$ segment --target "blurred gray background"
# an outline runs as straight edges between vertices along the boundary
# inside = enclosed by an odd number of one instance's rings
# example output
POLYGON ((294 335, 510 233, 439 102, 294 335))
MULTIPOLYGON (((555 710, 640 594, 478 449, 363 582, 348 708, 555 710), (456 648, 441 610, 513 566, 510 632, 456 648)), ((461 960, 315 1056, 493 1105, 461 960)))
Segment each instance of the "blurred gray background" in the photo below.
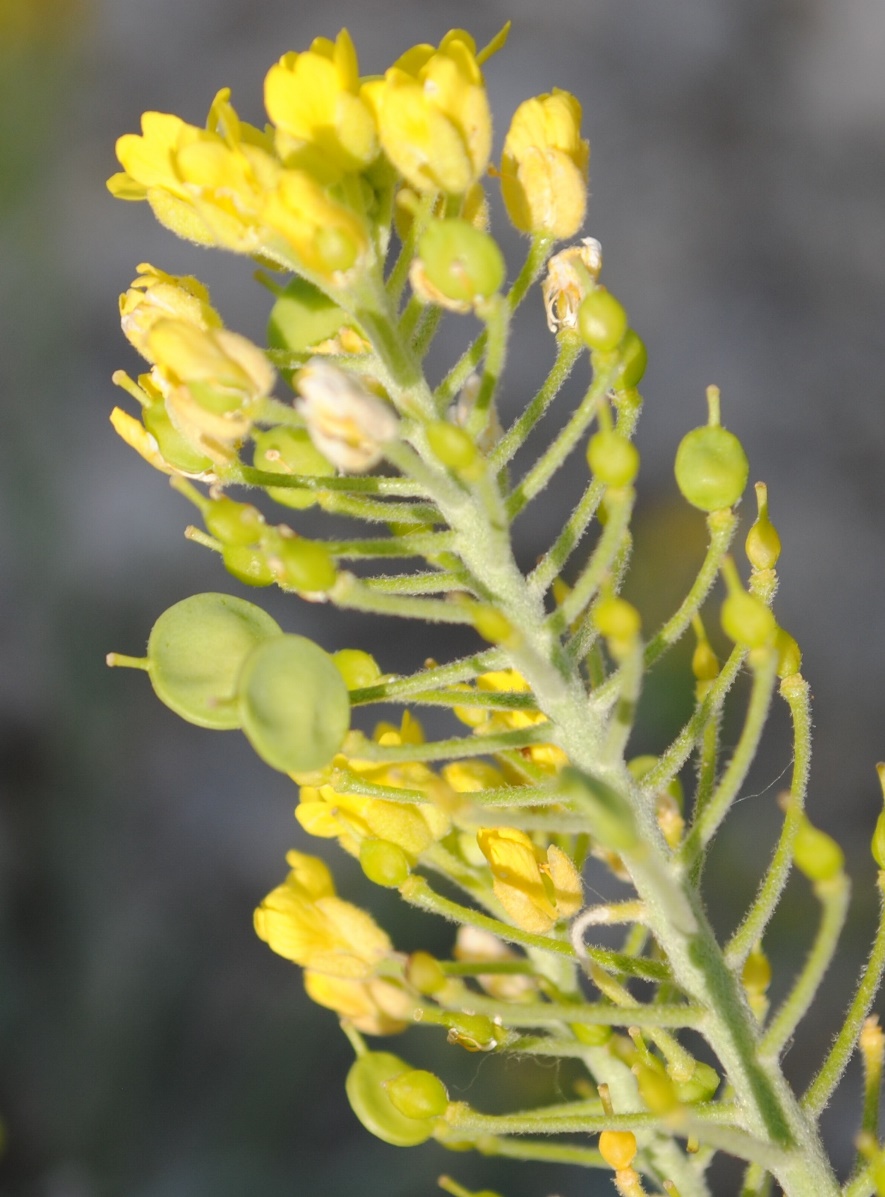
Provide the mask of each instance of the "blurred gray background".
MULTIPOLYGON (((608 1178, 377 1144, 354 1122, 341 1090, 350 1052, 331 1015, 304 999, 298 970, 272 955, 251 933, 252 907, 283 877, 285 849, 304 844, 292 816, 295 788, 261 764, 240 738, 185 726, 155 700, 143 675, 106 671, 105 651, 140 652, 152 622, 169 603, 204 588, 244 593, 204 551, 181 538, 191 510, 111 432, 112 370, 139 367, 118 329, 116 301, 142 261, 205 279, 229 326, 260 339, 268 306, 247 262, 185 246, 154 224, 146 206, 115 203, 105 191, 116 139, 153 107, 201 124, 216 88, 230 84, 241 115, 260 124, 262 76, 278 55, 349 26, 365 73, 381 70, 408 46, 464 25, 483 43, 512 16, 510 46, 486 70, 500 138, 519 100, 560 85, 581 97, 592 150, 588 231, 604 243, 604 281, 623 300, 649 347, 637 560, 631 591, 650 625, 672 608, 702 551, 703 521, 677 498, 670 465, 681 434, 704 419, 704 386, 721 385, 726 423, 743 438, 785 544, 777 615, 801 643, 815 697, 816 753, 810 800, 813 818, 845 841, 857 883, 851 930, 824 992, 820 1021, 795 1043, 789 1063, 801 1084, 834 1028, 872 927, 870 833, 881 802, 873 764, 885 755, 881 702, 885 662, 885 11, 880 0, 596 0, 283 3, 277 0, 0 0, 0 634, 3 652, 0 674, 0 1114, 7 1125, 0 1191, 9 1197, 287 1197, 317 1192, 365 1197, 426 1197, 441 1170, 512 1197, 610 1191, 608 1178)), ((789 757, 780 716, 717 859, 714 918, 727 929, 763 862, 789 757)), ((569 1074, 446 1052, 432 1035, 412 1033, 398 1049, 450 1077, 454 1094, 493 1109, 569 1092, 569 1074)), ((389 670, 413 669, 426 653, 466 647, 264 594, 257 600, 332 650, 370 638, 389 670)), ((537 300, 527 306, 511 355, 506 411, 516 411, 545 372, 553 348, 537 300)), ((685 713, 688 691, 666 688, 686 662, 677 656, 648 694, 640 751, 660 751, 685 713)), ((546 545, 584 473, 582 463, 522 521, 526 564, 546 545)), ((447 929, 406 918, 377 890, 373 906, 403 948, 447 946, 447 929)), ((856 1083, 849 1077, 827 1123, 841 1169, 848 1168, 857 1113, 856 1083)), ((799 920, 808 892, 796 884, 776 929, 790 968, 804 949, 799 920)), ((341 890, 367 901, 358 873, 331 845, 341 890)), ((431 363, 439 371, 463 334, 455 325, 431 363)))

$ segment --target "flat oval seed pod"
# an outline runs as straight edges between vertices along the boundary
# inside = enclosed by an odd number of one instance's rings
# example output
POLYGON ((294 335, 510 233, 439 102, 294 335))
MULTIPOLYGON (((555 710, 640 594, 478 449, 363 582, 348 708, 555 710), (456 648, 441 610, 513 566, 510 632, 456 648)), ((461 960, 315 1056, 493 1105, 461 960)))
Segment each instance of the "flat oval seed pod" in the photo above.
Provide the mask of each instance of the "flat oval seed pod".
POLYGON ((433 1120, 408 1117, 395 1108, 386 1090, 386 1084, 412 1071, 411 1066, 392 1053, 369 1051, 356 1059, 347 1076, 345 1086, 349 1102, 358 1119, 367 1130, 385 1142, 401 1147, 417 1145, 432 1137, 433 1120))
POLYGON ((234 596, 210 592, 189 597, 172 606, 155 622, 148 641, 147 668, 154 690, 163 703, 187 721, 203 727, 222 730, 239 728, 240 718, 237 703, 237 680, 244 661, 256 646, 269 637, 280 636, 281 630, 274 619, 257 606, 234 596))
POLYGON ((341 746, 350 724, 350 706, 347 687, 331 656, 309 639, 295 635, 280 635, 257 645, 243 663, 238 683, 240 725, 259 757, 273 767, 287 773, 317 770, 329 762, 341 746))

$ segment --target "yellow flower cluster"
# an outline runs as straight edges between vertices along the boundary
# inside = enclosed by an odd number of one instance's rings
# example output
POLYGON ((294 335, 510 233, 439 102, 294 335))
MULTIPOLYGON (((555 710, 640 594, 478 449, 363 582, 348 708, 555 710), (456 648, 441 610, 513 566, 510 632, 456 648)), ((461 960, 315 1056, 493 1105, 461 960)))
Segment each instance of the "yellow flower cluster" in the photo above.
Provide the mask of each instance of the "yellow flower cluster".
MULTIPOLYGON (((141 133, 121 136, 115 149, 123 170, 109 178, 108 187, 117 198, 148 202, 159 221, 187 240, 243 253, 302 274, 328 288, 340 288, 358 271, 378 266, 389 236, 390 198, 395 187, 461 198, 464 214, 485 209, 480 183, 489 170, 493 123, 480 64, 505 41, 506 29, 482 52, 465 30, 451 30, 438 45, 414 45, 379 77, 360 77, 356 50, 346 29, 333 40, 318 37, 306 51, 286 53, 267 73, 263 94, 270 124, 264 131, 240 119, 225 88, 217 93, 203 128, 168 113, 144 113, 141 133)), ((580 106, 573 96, 558 90, 522 103, 506 136, 500 174, 506 208, 518 230, 555 239, 572 236, 582 223, 586 203, 588 147, 579 132, 580 106)))

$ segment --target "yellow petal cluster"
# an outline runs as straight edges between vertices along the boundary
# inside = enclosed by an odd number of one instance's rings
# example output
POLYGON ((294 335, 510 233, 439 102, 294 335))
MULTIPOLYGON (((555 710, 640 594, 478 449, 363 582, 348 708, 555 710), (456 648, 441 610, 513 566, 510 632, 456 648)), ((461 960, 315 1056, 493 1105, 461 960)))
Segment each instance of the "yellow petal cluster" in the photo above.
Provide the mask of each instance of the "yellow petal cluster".
POLYGON ((586 209, 589 144, 580 137, 581 106, 575 96, 555 88, 552 93, 529 99, 517 108, 505 139, 501 168, 502 192, 508 216, 519 231, 562 239, 574 236, 582 225, 586 209))
MULTIPOLYGON (((470 706, 466 703, 454 709, 454 713, 461 721, 472 727, 476 735, 486 735, 538 725, 548 721, 547 716, 540 712, 495 710, 470 706)), ((508 669, 488 672, 477 676, 476 687, 479 691, 505 693, 528 693, 530 688, 526 680, 517 670, 508 669)), ((541 743, 528 746, 523 751, 526 757, 546 772, 557 773, 569 762, 566 755, 557 745, 541 743)), ((465 691, 469 693, 470 687, 464 686, 465 691)))
POLYGON ((148 201, 159 221, 186 240, 270 259, 328 279, 354 266, 368 249, 368 236, 361 217, 333 195, 322 181, 306 171, 286 168, 278 158, 272 137, 240 120, 230 102, 228 88, 216 95, 205 128, 193 127, 172 114, 148 112, 142 116, 142 134, 127 134, 117 140, 116 151, 124 170, 108 179, 108 188, 119 199, 148 201))
POLYGON ((416 45, 398 60, 381 79, 365 82, 361 94, 375 113, 382 148, 393 166, 420 192, 441 192, 462 195, 485 173, 491 150, 492 125, 489 105, 473 39, 462 30, 452 30, 435 49, 432 45, 416 45))
MULTIPOLYGON (((451 826, 449 813, 437 802, 448 795, 447 785, 430 769, 420 761, 381 765, 338 757, 331 768, 347 769, 360 778, 375 785, 422 792, 431 800, 426 803, 400 802, 339 791, 331 784, 302 784, 299 804, 295 812, 297 820, 308 833, 323 838, 337 838, 344 849, 354 856, 359 856, 361 842, 369 838, 383 840, 398 845, 413 862, 435 842, 447 834, 451 826)), ((385 724, 378 725, 373 738, 380 744, 398 746, 406 742, 419 743, 420 727, 415 720, 409 719, 399 730, 385 724)))
POLYGON ((491 869, 494 893, 506 913, 516 926, 531 933, 545 934, 561 919, 571 917, 581 909, 583 898, 581 878, 571 859, 555 845, 550 845, 544 854, 526 833, 514 827, 484 828, 477 833, 477 842, 491 869))
POLYGON ((154 324, 160 319, 174 319, 183 321, 205 330, 222 328, 222 320, 211 304, 209 293, 205 286, 192 276, 175 276, 162 271, 147 263, 142 263, 137 266, 138 274, 126 292, 120 296, 121 327, 126 338, 144 357, 148 358, 147 337, 154 324))
POLYGON ((254 912, 255 933, 278 954, 305 967, 305 988, 313 1000, 350 1020, 358 1029, 371 1034, 389 1034, 404 1029, 413 1005, 406 993, 397 986, 374 975, 380 963, 391 956, 393 949, 389 938, 367 912, 337 897, 330 871, 321 859, 292 850, 286 857, 291 869, 284 883, 273 890, 254 912))
POLYGON ((276 147, 284 164, 305 169, 328 181, 334 181, 343 174, 362 170, 377 156, 378 146, 373 112, 359 96, 360 84, 356 51, 348 32, 342 29, 334 43, 327 38, 316 38, 307 52, 286 54, 269 71, 265 80, 265 105, 270 119, 276 127, 276 147))

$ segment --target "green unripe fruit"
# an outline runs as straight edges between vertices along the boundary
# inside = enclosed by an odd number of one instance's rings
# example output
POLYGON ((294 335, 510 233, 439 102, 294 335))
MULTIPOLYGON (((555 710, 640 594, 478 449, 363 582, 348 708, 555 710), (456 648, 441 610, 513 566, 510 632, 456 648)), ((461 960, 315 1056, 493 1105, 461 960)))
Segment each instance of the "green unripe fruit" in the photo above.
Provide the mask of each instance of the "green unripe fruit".
POLYGON ((427 425, 426 430, 427 439, 433 454, 442 464, 456 472, 471 476, 482 470, 481 455, 473 439, 465 429, 446 421, 436 421, 427 425))
POLYGON ((407 1063, 391 1053, 367 1051, 356 1059, 348 1073, 345 1084, 346 1093, 352 1109, 359 1120, 366 1129, 384 1142, 401 1147, 418 1145, 430 1138, 433 1132, 433 1121, 407 1117, 395 1107, 388 1093, 388 1084, 398 1078, 413 1071, 407 1063))
POLYGON ((332 661, 343 677, 348 690, 360 689, 373 685, 381 676, 380 668, 374 658, 368 653, 362 650, 354 649, 342 649, 332 654, 332 661))
POLYGON ((433 220, 424 231, 418 243, 418 256, 427 282, 445 298, 458 305, 471 305, 478 299, 488 298, 500 290, 506 276, 506 265, 500 249, 492 237, 464 220, 454 219, 433 220))
POLYGON ((625 391, 636 387, 642 379, 646 370, 648 357, 646 346, 635 330, 628 328, 620 344, 618 351, 619 365, 612 381, 612 388, 616 391, 625 391))
POLYGON ((634 444, 618 432, 604 430, 595 434, 590 438, 587 448, 587 461, 595 477, 608 486, 621 487, 629 485, 635 479, 639 466, 639 454, 634 444))
POLYGON ((313 347, 335 336, 349 318, 344 311, 315 286, 302 278, 297 277, 288 284, 271 309, 268 327, 268 344, 270 348, 298 354, 308 353, 313 347))
POLYGON ((801 650, 796 640, 782 628, 778 627, 775 637, 775 647, 778 653, 777 675, 783 679, 799 672, 801 668, 802 658, 801 650))
POLYGON ((672 1080, 661 1068, 638 1063, 633 1069, 639 1093, 648 1110, 657 1115, 662 1116, 669 1114, 680 1104, 676 1088, 672 1080))
POLYGON ((488 1016, 480 1015, 461 1014, 454 1016, 446 1038, 450 1044, 457 1045, 471 1052, 488 1051, 494 1050, 503 1041, 504 1033, 488 1016))
POLYGON ((777 630, 775 618, 770 610, 760 598, 743 590, 738 590, 729 594, 723 602, 721 610, 721 625, 725 634, 737 644, 747 648, 756 648, 765 646, 773 641, 777 630))
MULTIPOLYGON (((258 470, 286 475, 300 475, 318 477, 330 477, 336 474, 335 468, 313 444, 305 428, 278 427, 256 435, 254 441, 253 467, 258 470)), ((267 487, 267 493, 277 502, 295 509, 303 509, 315 504, 316 500, 314 493, 300 487, 267 487)))
POLYGON ((208 532, 226 545, 255 545, 259 541, 265 521, 260 511, 251 504, 242 503, 225 496, 209 502, 204 513, 204 520, 208 532))
POLYGON ((382 839, 364 839, 360 845, 359 859, 362 870, 368 879, 379 886, 390 888, 399 888, 409 875, 411 870, 409 858, 400 846, 382 839))
POLYGON ((389 1099, 397 1110, 409 1119, 434 1119, 443 1115, 448 1107, 449 1101, 448 1093, 444 1084, 434 1073, 424 1070, 411 1070, 396 1077, 386 1084, 386 1088, 389 1099))
POLYGON ((844 865, 844 855, 841 848, 831 836, 812 825, 804 816, 794 840, 793 852, 795 864, 811 881, 818 882, 830 880, 842 873, 844 865))
POLYGON ((885 869, 885 810, 878 817, 875 827, 871 843, 871 849, 873 857, 880 869, 885 869))
POLYGON ((273 584, 275 576, 269 565, 265 555, 261 550, 242 545, 225 545, 222 550, 222 559, 228 572, 246 585, 257 586, 265 586, 273 584))
POLYGON ((439 961, 429 953, 420 950, 415 952, 409 957, 406 968, 406 976, 409 983, 423 995, 432 995, 439 992, 447 983, 447 977, 439 961))
POLYGON ((770 519, 768 513, 767 486, 760 482, 755 485, 759 515, 748 531, 745 543, 746 555, 753 569, 758 571, 773 569, 776 565, 781 552, 781 541, 778 533, 770 519))
POLYGON ((593 611, 593 622, 597 629, 609 640, 620 642, 630 641, 637 637, 641 628, 641 619, 638 611, 632 604, 617 596, 610 596, 599 601, 593 611))
POLYGON ((162 702, 188 722, 211 729, 234 729, 241 725, 236 701, 237 681, 243 662, 257 646, 280 634, 279 624, 258 607, 237 597, 216 593, 204 593, 181 600, 162 614, 153 626, 148 643, 146 666, 153 688, 162 702))
POLYGON ((675 463, 675 474, 678 487, 685 498, 694 506, 707 512, 733 506, 745 489, 749 473, 749 463, 739 439, 721 426, 708 425, 690 431, 682 440, 678 448, 675 463))
POLYGON ((685 1081, 676 1082, 675 1086, 677 1095, 680 1103, 689 1105, 711 1100, 720 1085, 720 1076, 713 1068, 704 1062, 698 1061, 691 1077, 685 1081))
POLYGON ((612 1038, 613 1032, 611 1025, 601 1024, 570 1024, 570 1028, 578 1042, 586 1046, 593 1047, 603 1046, 612 1038))
POLYGON ((280 635, 264 641, 247 656, 242 666, 237 684, 240 722, 242 729, 257 753, 266 763, 283 772, 305 772, 321 768, 331 760, 342 745, 350 724, 350 707, 347 689, 330 656, 308 638, 295 635, 280 635))
POLYGON ((613 350, 621 344, 628 330, 628 319, 626 311, 618 300, 610 293, 602 287, 596 287, 582 302, 578 310, 578 327, 582 337, 590 349, 605 352, 613 350))
POLYGON ((155 439, 162 457, 170 466, 187 474, 198 475, 213 469, 213 463, 209 458, 199 453, 182 435, 172 423, 163 401, 158 401, 142 409, 142 421, 146 429, 155 439))
POLYGON ((332 556, 323 544, 300 537, 288 537, 277 540, 271 551, 271 563, 280 585, 297 591, 308 592, 328 591, 336 582, 337 573, 332 556))

